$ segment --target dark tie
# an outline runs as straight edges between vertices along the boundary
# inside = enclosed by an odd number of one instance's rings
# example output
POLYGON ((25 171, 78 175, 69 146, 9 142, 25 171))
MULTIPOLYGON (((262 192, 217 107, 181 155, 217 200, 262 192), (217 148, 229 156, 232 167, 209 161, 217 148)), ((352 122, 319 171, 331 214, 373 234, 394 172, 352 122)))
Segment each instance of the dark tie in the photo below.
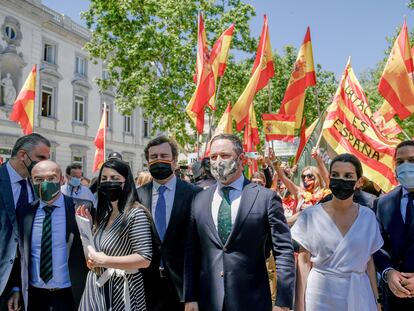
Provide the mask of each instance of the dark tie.
POLYGON ((27 183, 26 179, 23 179, 18 182, 19 183, 21 187, 20 194, 18 200, 16 204, 16 210, 24 210, 27 205, 28 207, 29 203, 29 199, 27 187, 27 183))
POLYGON ((232 229, 231 216, 231 203, 229 195, 230 191, 234 188, 230 187, 223 187, 221 190, 223 197, 222 201, 219 208, 218 215, 218 232, 219 236, 223 243, 224 244, 226 243, 228 236, 229 236, 232 229))
POLYGON ((414 215, 413 208, 414 192, 409 192, 407 196, 408 198, 408 200, 406 208, 405 223, 405 228, 407 232, 410 227, 410 226, 413 221, 414 215))
POLYGON ((161 241, 163 241, 166 229, 166 204, 164 194, 166 188, 167 187, 162 185, 158 189, 158 198, 156 206, 155 215, 155 223, 157 231, 161 241))
POLYGON ((45 217, 43 221, 42 237, 41 242, 40 267, 40 276, 42 280, 46 283, 53 277, 52 252, 52 222, 51 224, 52 218, 52 213, 55 207, 56 206, 51 206, 45 205, 43 209, 45 213, 45 217))

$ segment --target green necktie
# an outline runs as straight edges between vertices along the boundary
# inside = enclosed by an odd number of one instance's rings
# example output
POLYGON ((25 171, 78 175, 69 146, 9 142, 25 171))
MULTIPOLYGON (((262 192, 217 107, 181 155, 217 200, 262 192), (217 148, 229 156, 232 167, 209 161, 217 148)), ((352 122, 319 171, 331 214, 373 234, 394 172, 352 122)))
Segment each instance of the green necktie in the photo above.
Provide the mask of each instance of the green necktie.
POLYGON ((42 236, 41 243, 40 266, 40 276, 42 280, 43 280, 45 284, 53 277, 52 252, 52 224, 51 222, 52 218, 51 216, 55 206, 51 206, 45 205, 43 209, 45 213, 45 217, 43 221, 42 236))
POLYGON ((230 190, 234 190, 233 189, 232 187, 224 187, 221 189, 222 195, 223 193, 223 198, 218 211, 218 232, 219 236, 223 243, 224 244, 226 243, 228 236, 229 236, 232 229, 231 214, 231 202, 229 196, 230 190))

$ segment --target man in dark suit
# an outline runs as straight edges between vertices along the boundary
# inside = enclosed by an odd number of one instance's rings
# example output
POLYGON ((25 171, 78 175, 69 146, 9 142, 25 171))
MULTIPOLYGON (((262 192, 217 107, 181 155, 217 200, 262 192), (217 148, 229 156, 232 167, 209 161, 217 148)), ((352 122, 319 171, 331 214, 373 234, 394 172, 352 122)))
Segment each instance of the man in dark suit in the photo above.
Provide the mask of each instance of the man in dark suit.
MULTIPOLYGON (((38 311, 49 310, 70 311, 77 310, 85 286, 87 271, 86 262, 75 217, 75 204, 73 199, 62 194, 60 188, 64 181, 60 167, 54 161, 46 160, 35 165, 32 171, 32 176, 34 191, 39 200, 35 201, 18 215, 18 222, 20 233, 19 249, 21 254, 21 286, 25 305, 28 310, 38 311)), ((9 307, 13 307, 13 299, 11 299, 9 307)))
POLYGON ((191 219, 186 250, 184 292, 187 310, 219 311, 223 310, 230 311, 272 310, 272 304, 266 266, 267 255, 271 249, 276 260, 277 274, 277 295, 274 310, 288 310, 292 307, 295 275, 293 248, 290 232, 284 216, 281 200, 276 193, 259 185, 249 182, 243 175, 243 150, 241 142, 235 135, 221 134, 212 139, 210 153, 211 171, 218 184, 198 193, 193 201, 191 219))
POLYGON ((186 231, 190 215, 190 207, 194 194, 201 189, 179 179, 173 173, 177 166, 178 149, 174 141, 162 136, 150 141, 145 149, 145 157, 149 164, 149 168, 153 181, 137 189, 138 195, 138 201, 149 209, 153 217, 153 254, 150 268, 142 270, 148 311, 166 311, 184 310, 183 297, 183 275, 185 240, 186 231))
POLYGON ((21 137, 17 140, 12 150, 11 159, 0 167, 0 255, 0 310, 6 310, 10 292, 18 289, 11 288, 11 284, 16 282, 8 279, 10 275, 18 275, 18 272, 11 274, 12 268, 17 270, 19 265, 15 258, 19 237, 18 226, 16 218, 16 212, 34 200, 33 190, 29 179, 31 168, 39 161, 49 158, 50 148, 50 142, 45 138, 38 134, 32 134, 21 137))
POLYGON ((378 270, 381 274, 383 283, 383 303, 385 311, 405 311, 414 310, 414 210, 413 206, 414 194, 414 141, 404 141, 397 146, 395 155, 396 175, 401 185, 397 187, 389 193, 378 198, 374 203, 374 207, 377 217, 384 242, 383 246, 378 252, 374 254, 374 261, 378 270))

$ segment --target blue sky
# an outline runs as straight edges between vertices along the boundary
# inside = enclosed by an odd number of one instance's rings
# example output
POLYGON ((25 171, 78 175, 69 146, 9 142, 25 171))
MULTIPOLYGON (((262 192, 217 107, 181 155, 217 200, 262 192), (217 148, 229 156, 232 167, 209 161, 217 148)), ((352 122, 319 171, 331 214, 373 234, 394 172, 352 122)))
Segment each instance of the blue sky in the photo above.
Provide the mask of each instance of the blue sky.
MULTIPOLYGON (((369 68, 373 68, 384 56, 384 51, 388 46, 386 37, 394 34, 396 27, 402 24, 405 15, 410 30, 414 27, 414 11, 409 10, 406 5, 409 0, 311 0, 244 0, 255 7, 257 16, 251 20, 251 32, 255 37, 260 35, 263 19, 263 14, 267 14, 269 18, 269 26, 272 48, 281 51, 284 46, 289 44, 299 47, 305 34, 306 27, 310 25, 315 62, 321 64, 324 69, 333 71, 338 78, 344 69, 348 56, 352 56, 352 64, 357 74, 369 68)), ((79 12, 87 9, 89 0, 73 0, 69 1, 53 0, 43 0, 43 4, 70 17, 79 23, 84 24, 80 19, 79 12)))

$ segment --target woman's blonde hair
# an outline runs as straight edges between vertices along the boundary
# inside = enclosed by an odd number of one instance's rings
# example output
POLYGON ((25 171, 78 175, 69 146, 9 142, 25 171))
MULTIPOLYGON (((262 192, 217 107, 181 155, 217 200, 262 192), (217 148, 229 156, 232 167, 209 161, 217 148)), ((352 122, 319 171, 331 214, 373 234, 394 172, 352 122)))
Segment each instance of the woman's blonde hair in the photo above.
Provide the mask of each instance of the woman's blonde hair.
POLYGON ((152 177, 150 173, 142 171, 138 173, 137 178, 136 185, 138 186, 142 186, 152 181, 152 177))

